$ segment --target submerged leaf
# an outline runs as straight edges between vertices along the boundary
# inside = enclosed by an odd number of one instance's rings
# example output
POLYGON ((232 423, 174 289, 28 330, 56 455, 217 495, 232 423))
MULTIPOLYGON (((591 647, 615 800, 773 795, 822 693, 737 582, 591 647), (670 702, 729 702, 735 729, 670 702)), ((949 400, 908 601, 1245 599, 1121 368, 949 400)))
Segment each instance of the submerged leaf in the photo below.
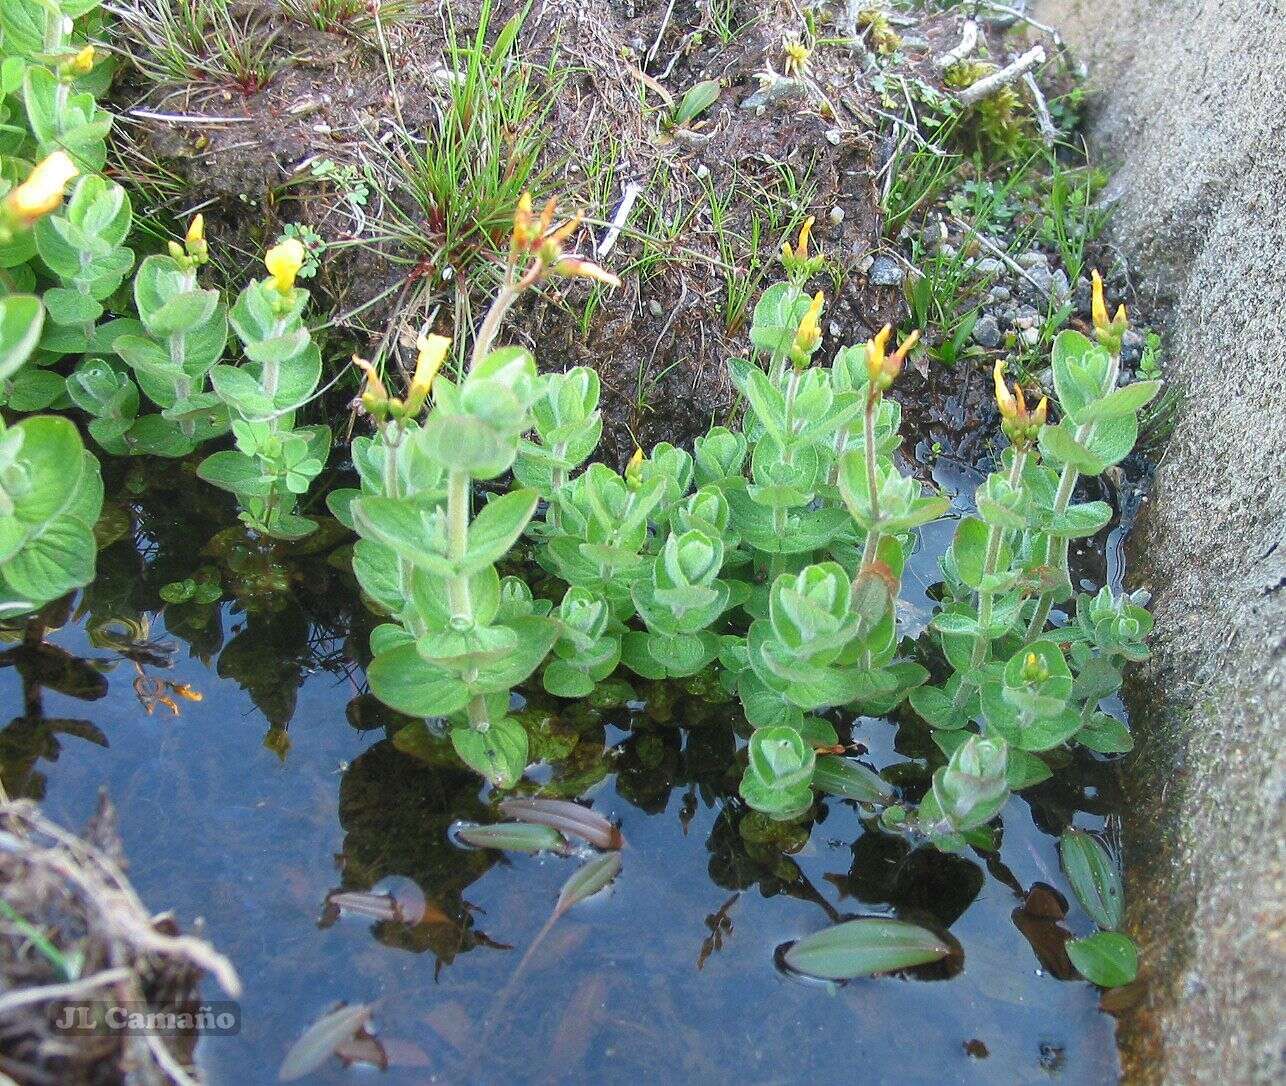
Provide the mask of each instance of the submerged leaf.
POLYGON ((1063 867, 1078 901, 1100 928, 1115 929, 1120 927, 1123 917, 1123 892, 1120 875, 1113 859, 1099 841, 1088 833, 1069 828, 1061 837, 1060 848, 1063 867))
POLYGON ((938 961, 950 953, 952 949, 939 936, 924 928, 898 920, 870 917, 847 921, 799 940, 787 949, 784 956, 786 964, 798 972, 821 979, 841 980, 874 975, 938 961))
POLYGON ((555 829, 547 825, 514 822, 490 825, 468 824, 459 827, 455 835, 472 847, 534 853, 545 851, 563 851, 567 842, 555 829))
POLYGON ((585 900, 612 882, 620 871, 622 862, 619 852, 612 852, 591 860, 579 868, 565 883, 557 901, 554 912, 555 917, 562 915, 575 905, 585 900))
POLYGON ((312 1024, 289 1050, 279 1070, 278 1081, 285 1082, 297 1080, 321 1067, 340 1047, 353 1040, 369 1020, 373 1009, 368 1003, 337 1008, 312 1024))
POLYGON ((620 831, 603 816, 580 804, 571 801, 541 798, 515 798, 502 801, 499 806, 502 813, 519 821, 551 827, 564 833, 580 837, 604 850, 620 848, 623 842, 620 831))

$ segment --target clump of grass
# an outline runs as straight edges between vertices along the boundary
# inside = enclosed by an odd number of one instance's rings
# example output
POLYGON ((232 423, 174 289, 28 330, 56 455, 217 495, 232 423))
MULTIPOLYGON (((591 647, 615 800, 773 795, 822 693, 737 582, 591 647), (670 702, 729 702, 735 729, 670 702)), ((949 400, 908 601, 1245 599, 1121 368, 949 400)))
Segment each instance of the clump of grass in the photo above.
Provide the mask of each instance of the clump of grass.
POLYGON ((346 35, 373 42, 377 36, 377 23, 385 26, 406 19, 411 9, 407 0, 278 0, 279 7, 286 16, 302 24, 324 32, 346 35))
POLYGON ((384 231, 419 257, 419 272, 433 281, 447 281, 479 267, 497 270, 519 198, 525 190, 541 190, 552 166, 542 160, 551 135, 548 123, 559 79, 552 60, 542 79, 516 55, 515 45, 525 13, 513 17, 490 47, 486 41, 491 3, 484 4, 475 38, 462 45, 451 30, 448 36, 445 98, 423 135, 412 131, 398 117, 393 145, 384 153, 378 183, 390 193, 408 196, 409 208, 395 199, 383 200, 384 231))
POLYGON ((281 28, 268 26, 257 14, 235 15, 228 0, 127 0, 123 3, 103 7, 120 20, 119 44, 128 61, 146 78, 158 84, 206 83, 217 87, 234 88, 248 96, 265 88, 286 63, 284 58, 273 58, 271 50, 281 28))

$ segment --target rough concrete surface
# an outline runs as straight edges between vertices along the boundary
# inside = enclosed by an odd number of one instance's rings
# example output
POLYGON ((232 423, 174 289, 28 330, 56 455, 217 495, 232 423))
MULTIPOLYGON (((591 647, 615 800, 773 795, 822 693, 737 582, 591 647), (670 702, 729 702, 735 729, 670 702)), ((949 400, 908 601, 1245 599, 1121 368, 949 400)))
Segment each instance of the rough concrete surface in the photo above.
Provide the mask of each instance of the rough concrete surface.
POLYGON ((1125 768, 1132 821, 1125 828, 1129 928, 1140 942, 1147 984, 1143 1004, 1120 1019, 1123 1066, 1127 1082, 1239 1084, 1286 1080, 1286 893, 1283 886, 1286 694, 1286 27, 1286 7, 1273 0, 1040 0, 1034 14, 1060 28, 1097 89, 1090 131, 1102 158, 1117 167, 1108 196, 1117 202, 1111 228, 1143 296, 1157 298, 1168 315, 1166 371, 1187 397, 1132 545, 1133 580, 1154 590, 1155 658, 1141 670, 1132 699, 1138 747, 1125 768))

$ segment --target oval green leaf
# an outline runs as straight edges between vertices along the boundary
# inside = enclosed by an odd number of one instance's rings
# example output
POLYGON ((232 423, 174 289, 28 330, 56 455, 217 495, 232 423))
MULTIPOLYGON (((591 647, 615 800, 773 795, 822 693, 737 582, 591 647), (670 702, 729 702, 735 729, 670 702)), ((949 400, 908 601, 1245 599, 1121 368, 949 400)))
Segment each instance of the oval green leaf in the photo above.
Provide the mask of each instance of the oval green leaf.
POLYGON ((1062 864, 1077 900, 1099 927, 1110 930, 1119 928, 1123 918, 1123 890, 1120 876, 1115 863, 1101 843, 1088 833, 1069 828, 1062 836, 1060 846, 1062 864))
POLYGON ((556 916, 560 916, 574 906, 600 891, 616 878, 620 871, 622 863, 620 852, 612 852, 591 860, 579 868, 567 881, 561 891, 554 910, 556 916))
POLYGON ((798 972, 821 979, 842 980, 874 975, 938 961, 950 953, 951 949, 941 937, 922 927, 898 920, 870 917, 848 921, 803 938, 791 945, 783 957, 787 965, 798 972))
POLYGON ((488 825, 478 824, 464 824, 455 831, 458 838, 472 847, 531 853, 546 851, 562 851, 566 846, 566 840, 550 826, 512 822, 488 825))
POLYGON ((1088 980, 1103 987, 1118 987, 1131 983, 1138 975, 1138 954, 1136 946, 1128 937, 1115 932, 1100 932, 1084 938, 1069 941, 1066 945, 1067 954, 1075 968, 1088 980))

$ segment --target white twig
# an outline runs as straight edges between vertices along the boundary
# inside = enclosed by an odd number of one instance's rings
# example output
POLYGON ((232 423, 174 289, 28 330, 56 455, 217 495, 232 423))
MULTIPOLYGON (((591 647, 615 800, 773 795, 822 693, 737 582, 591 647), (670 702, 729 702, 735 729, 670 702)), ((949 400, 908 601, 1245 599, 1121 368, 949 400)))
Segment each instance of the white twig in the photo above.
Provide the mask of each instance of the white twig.
POLYGON ((978 38, 978 25, 974 19, 967 19, 963 25, 961 41, 957 46, 939 56, 934 62, 935 68, 944 71, 968 57, 977 46, 978 38))
POLYGON ((1045 98, 1039 87, 1033 74, 1029 72, 1023 75, 1023 81, 1032 97, 1036 112, 1039 130, 1046 145, 1052 147, 1056 141, 1059 133, 1053 121, 1045 98))
POLYGON ((1025 279, 1048 301, 1053 301, 1049 291, 1036 280, 1028 271, 1020 265, 1004 250, 995 244, 975 227, 970 226, 958 218, 952 217, 951 221, 968 236, 974 237, 980 245, 1013 271, 1025 279))
POLYGON ((154 112, 142 109, 132 109, 127 112, 130 116, 144 119, 178 124, 201 125, 240 123, 250 122, 253 118, 246 116, 212 117, 154 112))
POLYGON ((958 99, 964 106, 971 106, 1020 78, 1033 68, 1047 59, 1044 47, 1037 45, 1009 65, 992 74, 981 79, 959 92, 958 99))
POLYGON ((43 1002, 57 1000, 61 1001, 82 998, 89 992, 132 978, 130 970, 122 967, 108 969, 72 982, 39 986, 6 993, 0 999, 0 1017, 7 1017, 20 1007, 43 1002))
POLYGON ((597 246, 595 252, 596 257, 601 259, 607 256, 615 245, 628 219, 636 200, 643 190, 643 185, 636 181, 631 181, 626 186, 619 206, 613 217, 608 232, 597 246))

